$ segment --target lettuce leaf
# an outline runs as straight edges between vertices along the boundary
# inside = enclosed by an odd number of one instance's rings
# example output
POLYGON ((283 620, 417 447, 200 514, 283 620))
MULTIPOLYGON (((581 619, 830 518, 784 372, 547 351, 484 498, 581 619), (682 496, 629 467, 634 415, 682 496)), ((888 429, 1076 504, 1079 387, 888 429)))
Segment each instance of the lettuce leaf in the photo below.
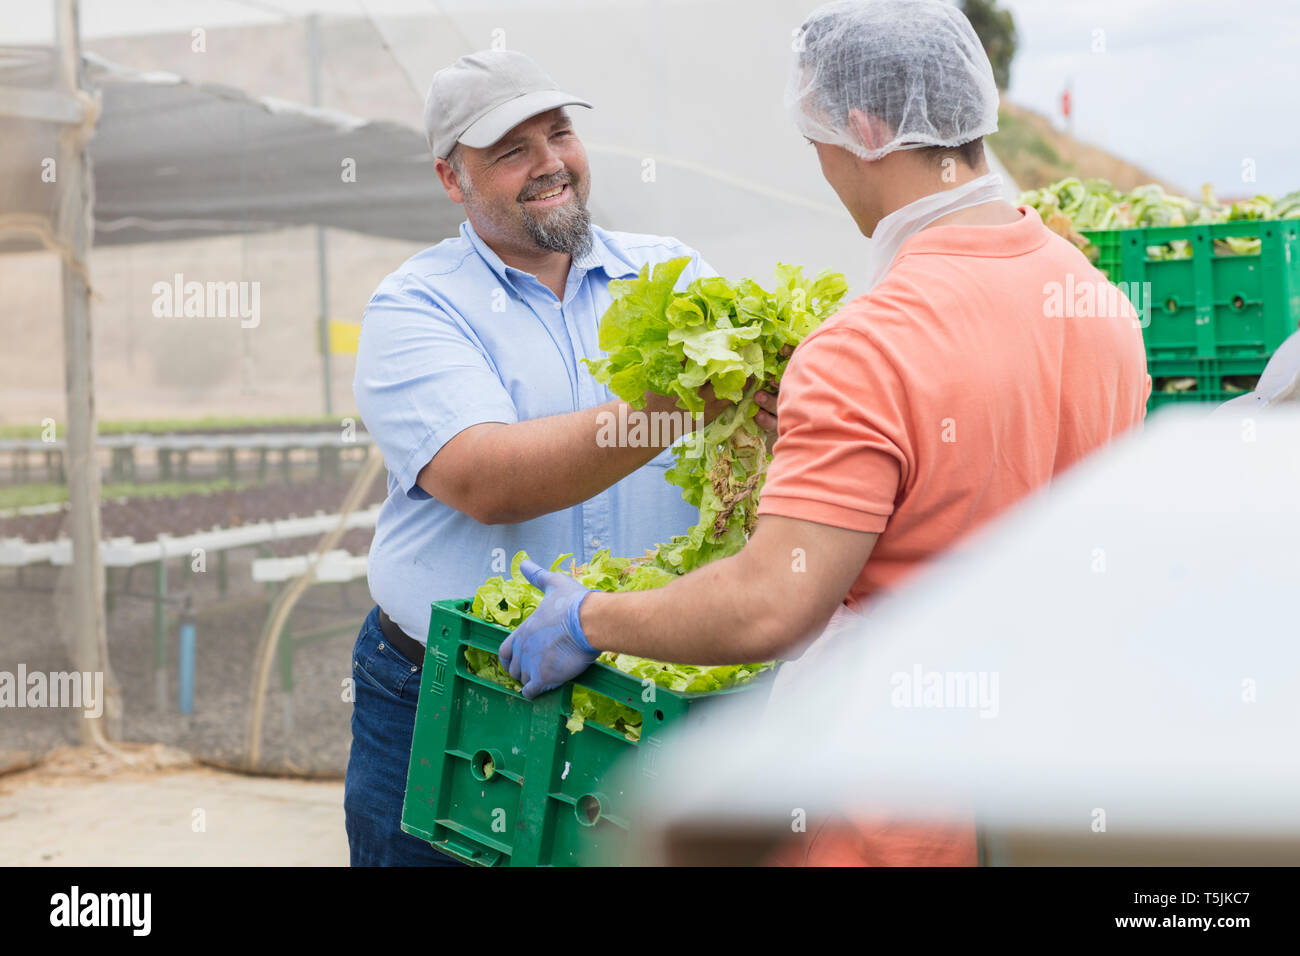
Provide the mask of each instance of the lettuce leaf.
MULTIPOLYGON (((658 685, 678 692, 705 693, 737 686, 776 666, 774 661, 755 664, 709 666, 670 664, 630 655, 606 652, 597 660, 638 678, 653 680, 658 685)), ((558 557, 550 568, 569 574, 588 587, 608 592, 646 590, 665 585, 678 576, 643 560, 613 557, 607 549, 600 550, 587 565, 560 567, 572 554, 558 557)), ((524 580, 519 570, 528 553, 520 550, 512 561, 512 578, 493 577, 478 589, 471 607, 471 615, 513 629, 533 612, 542 599, 542 592, 524 580), (501 607, 506 592, 522 591, 516 603, 501 607)), ((589 689, 575 685, 571 696, 572 714, 567 724, 570 732, 579 732, 589 720, 623 734, 628 740, 639 740, 643 720, 638 710, 589 689)), ((523 687, 503 668, 496 653, 468 646, 464 653, 468 670, 477 676, 517 692, 523 687)))
POLYGON ((755 524, 757 504, 770 455, 766 436, 753 419, 758 409, 755 393, 778 385, 788 361, 787 350, 800 342, 836 309, 848 290, 844 275, 826 270, 809 281, 798 266, 778 264, 772 292, 747 277, 735 283, 721 277, 699 277, 678 293, 672 287, 690 259, 680 258, 641 271, 637 278, 610 285, 615 300, 600 322, 600 343, 607 357, 586 363, 592 375, 635 408, 643 408, 646 391, 676 398, 678 407, 693 414, 705 408, 699 391, 708 384, 719 397, 738 403, 713 422, 675 445, 675 463, 665 478, 682 489, 684 500, 699 509, 697 525, 659 548, 656 565, 677 574, 738 551, 755 524))
MULTIPOLYGON (((1019 203, 1034 207, 1048 226, 1088 253, 1092 243, 1078 231, 1176 226, 1300 217, 1300 189, 1275 201, 1271 195, 1262 194, 1224 206, 1216 201, 1212 188, 1203 186, 1201 201, 1169 194, 1158 184, 1141 185, 1126 193, 1119 192, 1106 180, 1068 178, 1043 188, 1022 193, 1019 203)), ((1215 241, 1215 254, 1220 255, 1258 255, 1261 247, 1259 237, 1226 237, 1215 241)), ((1192 253, 1190 242, 1172 241, 1147 248, 1149 258, 1163 260, 1190 258, 1192 253)))

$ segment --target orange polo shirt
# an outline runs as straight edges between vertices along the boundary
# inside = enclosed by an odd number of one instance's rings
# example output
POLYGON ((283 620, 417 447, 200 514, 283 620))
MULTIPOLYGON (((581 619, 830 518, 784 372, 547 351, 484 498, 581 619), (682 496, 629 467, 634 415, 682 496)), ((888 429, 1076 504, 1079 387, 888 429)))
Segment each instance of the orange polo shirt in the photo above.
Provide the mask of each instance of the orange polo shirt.
POLYGON ((778 408, 779 434, 758 511, 881 535, 849 594, 848 603, 857 610, 874 594, 892 588, 962 536, 1020 500, 1083 457, 1142 421, 1151 387, 1138 318, 1130 303, 1069 242, 1047 229, 1032 208, 1021 207, 1022 220, 1001 226, 938 225, 908 238, 883 282, 836 313, 797 347, 781 384, 778 408))
MULTIPOLYGON (((1132 307, 1069 242, 1047 229, 1034 209, 1020 206, 1021 220, 1000 226, 944 225, 923 230, 906 240, 887 275, 871 292, 847 304, 797 347, 781 385, 778 409, 779 435, 758 511, 880 535, 846 599, 853 609, 897 586, 926 562, 1087 455, 1142 421, 1150 389, 1140 324, 1132 307)), ((925 829, 877 818, 835 822, 795 851, 798 862, 943 863, 974 862, 974 826, 925 829)))

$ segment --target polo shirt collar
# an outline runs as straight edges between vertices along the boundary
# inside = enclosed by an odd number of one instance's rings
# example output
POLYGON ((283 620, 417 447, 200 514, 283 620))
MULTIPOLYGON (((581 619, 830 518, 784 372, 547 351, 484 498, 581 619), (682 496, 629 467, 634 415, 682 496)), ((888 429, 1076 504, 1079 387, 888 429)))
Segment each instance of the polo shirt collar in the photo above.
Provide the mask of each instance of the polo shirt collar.
POLYGON ((895 265, 907 254, 932 253, 947 255, 967 255, 979 257, 1012 257, 1028 254, 1048 242, 1051 235, 1034 207, 1018 206, 1023 215, 1020 219, 1007 224, 974 226, 966 224, 941 225, 923 229, 907 238, 893 260, 895 265))

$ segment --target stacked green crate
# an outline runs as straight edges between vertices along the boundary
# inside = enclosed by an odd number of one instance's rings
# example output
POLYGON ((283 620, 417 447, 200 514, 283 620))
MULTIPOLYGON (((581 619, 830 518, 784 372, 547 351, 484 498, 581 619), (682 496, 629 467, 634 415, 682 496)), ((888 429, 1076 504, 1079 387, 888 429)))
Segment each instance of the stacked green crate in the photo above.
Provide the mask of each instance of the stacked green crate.
POLYGON ((1221 402, 1250 389, 1277 347, 1296 330, 1300 317, 1300 219, 1238 221, 1204 225, 1084 232, 1097 249, 1097 265, 1113 282, 1123 282, 1129 290, 1138 282, 1150 310, 1150 322, 1144 333, 1149 370, 1154 380, 1151 408, 1173 401, 1221 402))
POLYGON ((1083 233, 1096 251, 1094 263, 1114 284, 1122 280, 1121 246, 1120 237, 1123 232, 1116 230, 1088 231, 1083 233))

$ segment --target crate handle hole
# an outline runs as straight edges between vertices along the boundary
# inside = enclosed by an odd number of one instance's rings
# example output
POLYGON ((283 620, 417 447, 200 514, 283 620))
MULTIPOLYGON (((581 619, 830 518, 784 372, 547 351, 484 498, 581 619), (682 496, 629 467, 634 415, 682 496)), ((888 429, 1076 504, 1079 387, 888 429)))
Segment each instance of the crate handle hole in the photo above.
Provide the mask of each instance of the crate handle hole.
POLYGON ((593 793, 579 797, 574 806, 575 816, 579 824, 588 827, 594 826, 600 819, 603 811, 602 798, 600 794, 593 793))
POLYGON ((475 779, 484 782, 491 780, 496 774, 498 769, 503 766, 503 758, 499 751, 489 749, 484 749, 476 752, 471 759, 471 772, 475 779))
POLYGON ((664 715, 661 710, 655 710, 654 715, 655 719, 659 721, 664 721, 664 715))
POLYGON ((1233 297, 1231 304, 1234 310, 1240 311, 1244 308, 1245 304, 1243 297, 1239 295, 1233 297))
POLYGON ((1164 303, 1165 310, 1169 313, 1176 313, 1179 308, 1178 304, 1175 298, 1171 297, 1164 303))

